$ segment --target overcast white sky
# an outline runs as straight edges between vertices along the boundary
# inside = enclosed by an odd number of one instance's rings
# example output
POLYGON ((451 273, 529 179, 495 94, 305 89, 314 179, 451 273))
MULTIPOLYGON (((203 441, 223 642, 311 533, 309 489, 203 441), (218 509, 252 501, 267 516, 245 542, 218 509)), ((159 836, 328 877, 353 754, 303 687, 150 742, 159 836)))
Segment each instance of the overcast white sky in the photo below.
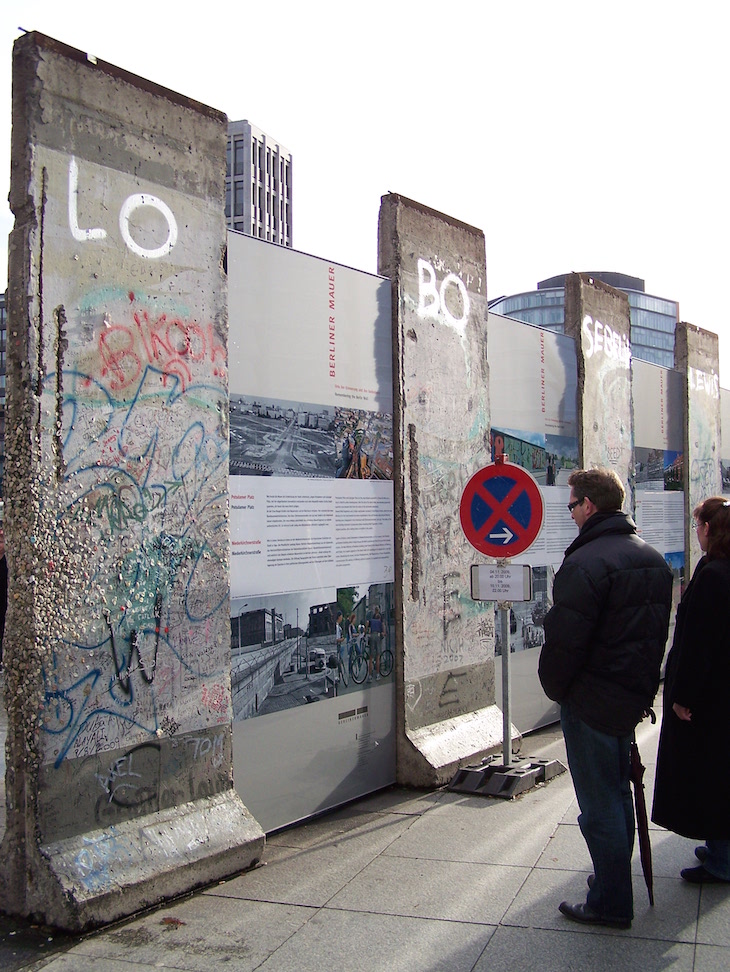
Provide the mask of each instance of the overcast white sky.
MULTIPOLYGON (((724 299, 729 252, 728 97, 730 5, 707 0, 687 4, 666 0, 519 0, 457 0, 453 2, 374 0, 362 4, 298 0, 181 5, 135 0, 110 5, 88 0, 1 0, 0 15, 0 172, 9 184, 12 46, 20 28, 34 29, 225 112, 232 119, 247 118, 285 145, 294 156, 294 244, 297 249, 375 273, 380 196, 392 190, 485 230, 489 297, 535 289, 538 280, 562 272, 609 269, 645 278, 647 292, 679 301, 681 319, 720 334, 721 385, 730 387, 730 302, 724 299)), ((13 220, 0 191, 0 287, 7 274, 6 237, 13 220)))

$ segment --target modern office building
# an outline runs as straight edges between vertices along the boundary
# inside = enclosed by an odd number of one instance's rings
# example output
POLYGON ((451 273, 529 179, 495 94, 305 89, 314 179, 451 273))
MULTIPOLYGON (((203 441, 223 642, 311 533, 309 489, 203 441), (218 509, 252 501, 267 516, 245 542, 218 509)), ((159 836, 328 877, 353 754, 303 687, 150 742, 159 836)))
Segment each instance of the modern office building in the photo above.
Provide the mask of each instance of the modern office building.
MULTIPOLYGON (((679 319, 679 307, 676 301, 645 294, 645 280, 619 273, 590 271, 589 275, 628 294, 631 328, 631 352, 634 357, 668 368, 674 368, 674 344, 676 325, 679 319)), ((489 302, 489 309, 503 316, 513 318, 561 333, 564 331, 564 288, 566 274, 538 281, 537 290, 510 296, 499 297, 489 302)))
POLYGON ((228 131, 225 214, 228 228, 251 236, 292 247, 292 155, 287 149, 246 120, 229 122, 228 131))

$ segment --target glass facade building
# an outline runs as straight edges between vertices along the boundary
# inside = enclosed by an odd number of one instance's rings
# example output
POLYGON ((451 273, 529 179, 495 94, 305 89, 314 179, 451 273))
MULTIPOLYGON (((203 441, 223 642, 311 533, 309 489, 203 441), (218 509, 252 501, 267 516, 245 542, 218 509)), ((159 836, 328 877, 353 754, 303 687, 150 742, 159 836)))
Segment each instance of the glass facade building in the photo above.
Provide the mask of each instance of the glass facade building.
MULTIPOLYGON (((590 272, 589 275, 625 292, 628 297, 630 311, 631 351, 634 357, 668 368, 674 368, 674 346, 676 326, 679 318, 679 306, 675 301, 646 294, 643 279, 612 272, 590 272)), ((542 328, 564 333, 564 290, 565 274, 538 282, 538 290, 510 296, 501 297, 489 302, 489 309, 498 314, 526 322, 542 328)))

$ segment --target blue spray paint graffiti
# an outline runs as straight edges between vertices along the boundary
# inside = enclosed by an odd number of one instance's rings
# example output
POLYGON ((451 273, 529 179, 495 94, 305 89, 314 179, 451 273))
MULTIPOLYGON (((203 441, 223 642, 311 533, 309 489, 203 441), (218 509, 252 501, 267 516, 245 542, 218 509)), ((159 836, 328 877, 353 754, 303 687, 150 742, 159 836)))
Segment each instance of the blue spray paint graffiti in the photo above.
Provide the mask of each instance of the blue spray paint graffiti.
POLYGON ((227 707, 220 704, 226 677, 220 632, 228 624, 227 585, 211 582, 227 572, 227 484, 228 452, 225 385, 220 342, 212 341, 213 329, 134 311, 134 324, 100 331, 95 361, 86 347, 74 357, 77 367, 45 376, 42 399, 52 405, 46 412, 60 427, 64 494, 68 499, 57 514, 58 530, 85 531, 92 553, 84 567, 84 615, 54 649, 44 671, 46 690, 44 729, 55 740, 51 750, 56 767, 68 756, 82 756, 94 750, 98 727, 103 723, 107 749, 185 727, 185 706, 192 717, 205 708, 208 722, 218 724, 227 718, 227 707))

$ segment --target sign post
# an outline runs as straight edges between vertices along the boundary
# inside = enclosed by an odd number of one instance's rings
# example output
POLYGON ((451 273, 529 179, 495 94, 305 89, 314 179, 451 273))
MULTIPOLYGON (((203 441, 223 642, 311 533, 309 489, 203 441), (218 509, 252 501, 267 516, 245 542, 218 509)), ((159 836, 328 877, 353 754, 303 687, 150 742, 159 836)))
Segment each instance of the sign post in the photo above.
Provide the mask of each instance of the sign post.
MULTIPOLYGON (((471 477, 465 488, 460 505, 460 520, 467 539, 481 553, 497 558, 501 566, 506 570, 504 562, 529 548, 537 537, 543 524, 544 514, 543 498, 536 480, 522 467, 508 463, 504 454, 492 464, 481 469, 471 477)), ((521 597, 514 597, 515 589, 505 586, 506 572, 501 584, 497 573, 486 578, 495 582, 493 589, 497 596, 484 598, 496 600, 500 611, 502 656, 503 759, 505 768, 512 764, 511 735, 510 613, 513 601, 503 593, 513 590, 513 599, 531 600, 531 583, 529 593, 523 589, 521 597)))
MULTIPOLYGON (((514 601, 532 600, 532 576, 530 567, 509 565, 509 558, 525 552, 539 535, 544 519, 544 503, 537 481, 522 467, 508 462, 503 454, 492 464, 481 469, 471 477, 464 490, 460 504, 460 521, 465 535, 473 547, 483 555, 496 559, 496 563, 473 565, 471 571, 472 599, 496 602, 500 615, 500 636, 502 659, 503 760, 499 775, 493 772, 497 767, 480 767, 476 770, 479 781, 488 773, 487 784, 475 783, 469 767, 458 771, 449 788, 500 796, 512 796, 546 778, 546 763, 515 764, 512 758, 510 642, 510 615, 514 601)), ((557 768, 548 778, 566 770, 557 762, 557 768)))
POLYGON ((502 665, 502 699, 503 721, 503 765, 507 770, 512 764, 511 704, 510 617, 512 602, 498 602, 501 623, 502 665))

